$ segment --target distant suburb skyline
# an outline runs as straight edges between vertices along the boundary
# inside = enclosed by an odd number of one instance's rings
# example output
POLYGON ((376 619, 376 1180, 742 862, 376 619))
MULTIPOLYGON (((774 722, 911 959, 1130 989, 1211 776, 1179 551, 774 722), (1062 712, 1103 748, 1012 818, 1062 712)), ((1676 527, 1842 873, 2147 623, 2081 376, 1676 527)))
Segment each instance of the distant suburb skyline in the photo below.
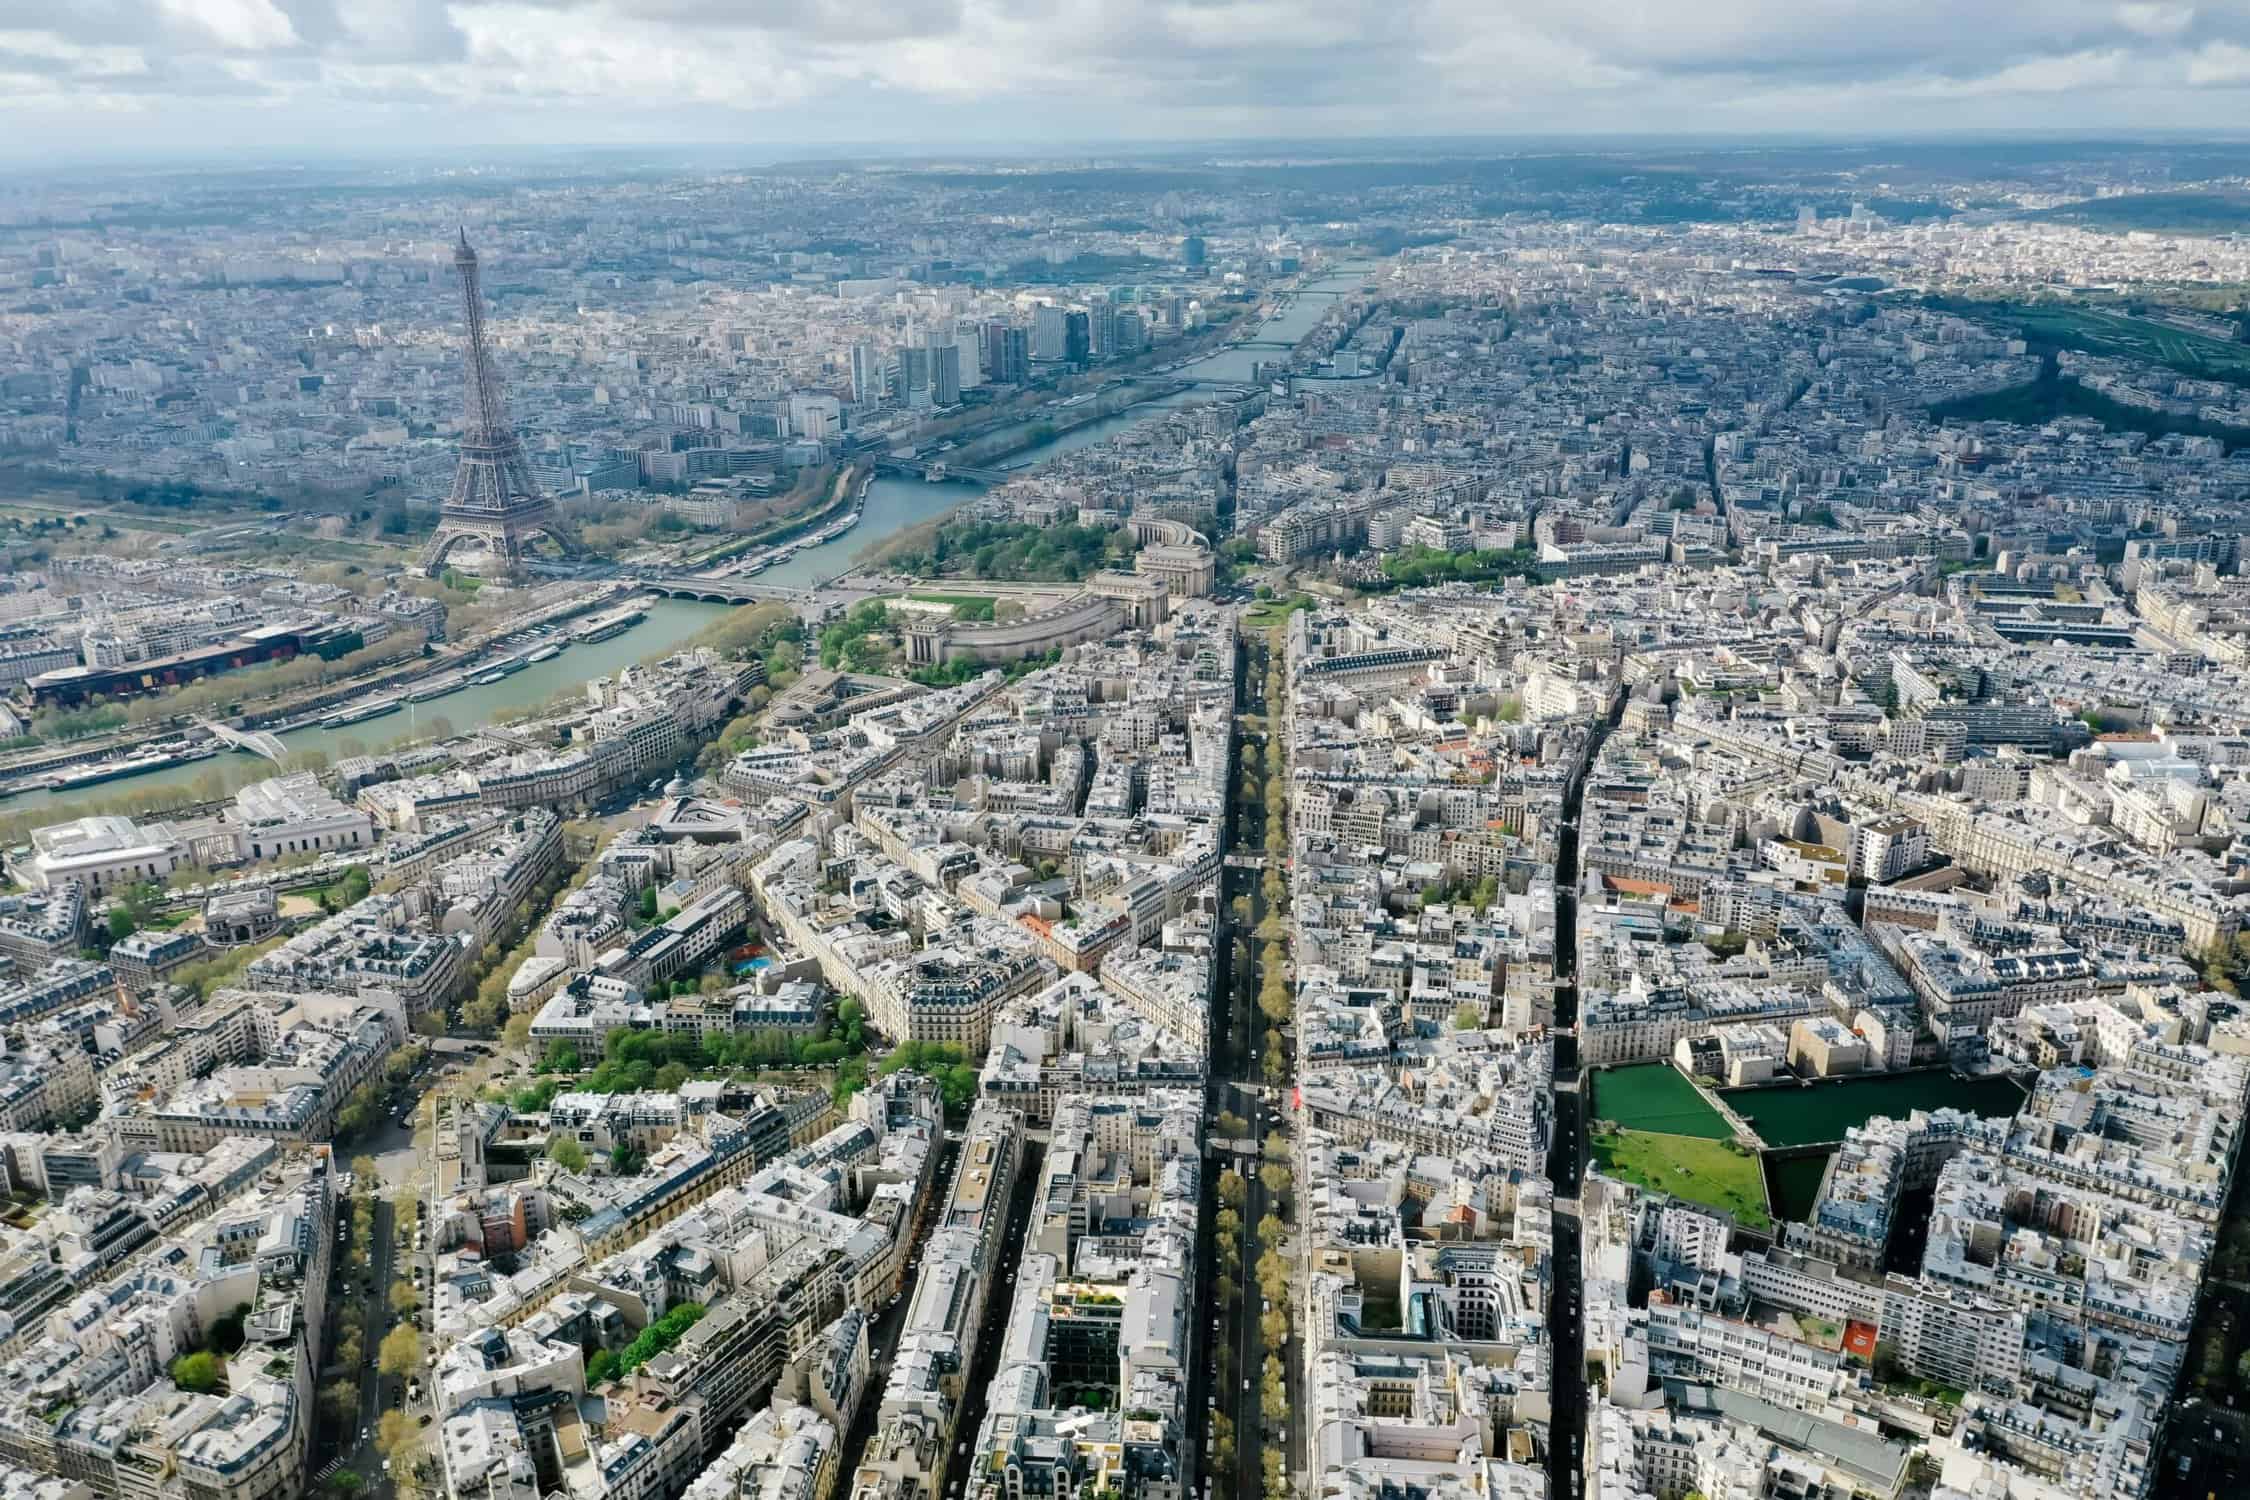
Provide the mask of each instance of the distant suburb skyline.
POLYGON ((1158 0, 463 0, 0 0, 0 157, 19 164, 60 156, 241 149, 672 143, 910 143, 933 149, 1071 139, 1145 140, 1460 133, 1937 131, 1994 129, 2239 131, 2250 124, 2250 0, 2211 4, 2045 0, 1434 0, 1158 0))

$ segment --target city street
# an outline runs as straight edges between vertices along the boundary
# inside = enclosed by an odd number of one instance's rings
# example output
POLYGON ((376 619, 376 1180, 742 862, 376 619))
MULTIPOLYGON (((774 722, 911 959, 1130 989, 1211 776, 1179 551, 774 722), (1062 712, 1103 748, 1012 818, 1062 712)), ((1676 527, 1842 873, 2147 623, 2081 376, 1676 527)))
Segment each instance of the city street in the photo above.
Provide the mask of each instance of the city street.
POLYGON ((1550 1494, 1558 1500, 1579 1494, 1582 1482, 1586 1411, 1582 1230, 1577 1203, 1585 1163, 1582 1097, 1575 1030, 1578 1002, 1576 983, 1577 890, 1580 873, 1578 830, 1587 773, 1598 757, 1601 745, 1620 717, 1624 700, 1620 697, 1606 722, 1596 725, 1565 792, 1556 866, 1554 1113, 1548 1172, 1556 1193, 1549 1332, 1555 1349, 1548 1462, 1550 1494))
MULTIPOLYGON (((1247 1196, 1242 1209, 1235 1299, 1229 1311, 1218 1313, 1219 1333, 1231 1350, 1233 1373, 1222 1404, 1234 1421, 1236 1457, 1232 1494, 1255 1496, 1264 1492, 1260 1453, 1264 1447, 1258 1385, 1263 1364, 1258 1325, 1264 1299, 1254 1276, 1258 1251, 1254 1231, 1269 1202, 1257 1175, 1257 1156, 1216 1154, 1209 1161, 1212 1182, 1229 1166, 1246 1178, 1247 1196)), ((1251 1123, 1251 1139, 1259 1138, 1265 1107, 1257 1085, 1242 1080, 1239 1061, 1250 1058, 1256 1029, 1254 963, 1239 964, 1223 1021, 1214 1016, 1212 1115, 1231 1110, 1251 1123)), ((1259 902, 1254 871, 1229 871, 1248 888, 1255 916, 1259 902)), ((1215 1280, 1217 1257, 1210 1261, 1215 1280)))
POLYGON ((1043 1146, 1026 1141, 1023 1164, 1010 1199, 1005 1230, 995 1244, 995 1263, 989 1268, 991 1282, 975 1345, 969 1354, 963 1398, 954 1432, 955 1450, 941 1465, 947 1477, 947 1500, 960 1492, 968 1452, 975 1448, 981 1429, 997 1354, 1005 1334, 1025 1238, 1028 1215, 1035 1198, 1044 1158, 1043 1146))
MULTIPOLYGON (((1256 1281, 1256 1225, 1275 1206, 1258 1178, 1256 1149, 1237 1155, 1231 1148, 1213 1146, 1207 1174, 1212 1184, 1230 1166, 1246 1179, 1233 1305, 1222 1313, 1214 1289, 1219 1266, 1212 1232, 1201 1308, 1202 1330, 1225 1342, 1234 1368, 1225 1390, 1216 1393, 1234 1425, 1235 1459, 1231 1474, 1217 1477, 1213 1492, 1252 1497, 1263 1494, 1262 1455, 1266 1447, 1259 1390, 1265 1355, 1259 1334, 1265 1299, 1256 1281)), ((1249 1139, 1255 1143, 1281 1124, 1276 1106, 1266 1101, 1258 1052, 1265 1027, 1255 1005, 1259 976, 1254 945, 1242 960, 1229 962, 1229 980, 1215 989, 1210 1028, 1208 1120, 1230 1111, 1250 1123, 1249 1139)), ((1264 916, 1261 849, 1267 818, 1261 785, 1244 776, 1238 747, 1230 803, 1245 814, 1238 846, 1245 859, 1228 863, 1222 874, 1222 942, 1230 955, 1237 937, 1249 939, 1264 916), (1237 896, 1249 902, 1248 922, 1237 928, 1230 915, 1237 896)), ((1264 654, 1242 643, 1240 649, 1238 708, 1246 715, 1264 711, 1264 654)), ((1285 1457, 1289 1471, 1296 1471, 1301 1444, 1295 1417, 1302 1404, 1292 1399, 1285 1457)), ((1290 1346, 1281 1352, 1292 1392, 1297 1381, 1294 1327, 1290 1346)), ((1271 736, 1250 728, 1240 737, 1247 743, 1269 747, 1271 736)), ((1214 1358, 1209 1377, 1216 1382, 1219 1371, 1214 1358)), ((1217 1200, 1210 1199, 1214 1223, 1217 1200)))
MULTIPOLYGON (((358 1397, 350 1427, 335 1434, 335 1445, 315 1451, 323 1471, 351 1471, 360 1477, 359 1495, 377 1500, 389 1500, 396 1488, 382 1468, 383 1457, 374 1445, 375 1429, 383 1410, 385 1381, 376 1368, 376 1350, 388 1325, 387 1293, 391 1278, 398 1272, 393 1211, 388 1201, 378 1197, 373 1206, 373 1237, 368 1247, 370 1268, 365 1281, 355 1278, 347 1266, 338 1269, 332 1291, 333 1311, 355 1300, 365 1312, 363 1356, 359 1370, 335 1377, 356 1382, 358 1397)), ((393 1403, 403 1405, 403 1382, 395 1383, 393 1403)), ((339 1205, 339 1219, 349 1218, 349 1203, 339 1205)))

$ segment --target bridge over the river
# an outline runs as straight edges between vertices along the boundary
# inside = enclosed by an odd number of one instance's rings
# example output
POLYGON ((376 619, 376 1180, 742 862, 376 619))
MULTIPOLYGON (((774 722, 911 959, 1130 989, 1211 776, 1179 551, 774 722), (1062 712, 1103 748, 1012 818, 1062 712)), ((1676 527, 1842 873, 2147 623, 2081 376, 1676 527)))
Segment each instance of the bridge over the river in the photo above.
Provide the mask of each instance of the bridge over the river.
POLYGON ((904 458, 893 455, 879 458, 875 461, 876 472, 929 480, 932 468, 943 469, 942 479, 997 485, 1015 476, 1007 469, 950 463, 941 457, 923 458, 904 458))
POLYGON ((1146 374, 1128 374, 1117 377, 1120 381, 1139 384, 1156 384, 1194 389, 1222 394, 1232 393, 1245 396, 1255 393, 1261 387, 1238 378, 1226 379, 1213 379, 1199 378, 1176 372, 1157 372, 1146 374))
POLYGON ((198 719, 199 726, 230 747, 260 756, 278 765, 286 759, 287 751, 281 740, 271 732, 239 730, 221 723, 198 719))
POLYGON ((634 581, 649 590, 673 598, 739 605, 760 602, 783 602, 795 605, 810 601, 815 590, 759 581, 750 577, 719 577, 650 571, 634 575, 634 581))

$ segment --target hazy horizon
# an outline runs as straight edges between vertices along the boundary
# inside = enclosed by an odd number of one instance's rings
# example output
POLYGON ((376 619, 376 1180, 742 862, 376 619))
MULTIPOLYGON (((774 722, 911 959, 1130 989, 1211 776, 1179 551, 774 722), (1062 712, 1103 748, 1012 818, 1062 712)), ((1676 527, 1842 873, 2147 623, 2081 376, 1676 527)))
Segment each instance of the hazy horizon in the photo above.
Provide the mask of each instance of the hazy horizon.
POLYGON ((2250 147, 2250 125, 2224 129, 1952 129, 1868 131, 1678 132, 1518 132, 1210 137, 1187 138, 967 139, 947 142, 817 141, 770 143, 706 140, 504 142, 461 140, 435 146, 379 141, 246 147, 146 144, 38 153, 38 158, 8 157, 0 146, 0 177, 22 179, 77 170, 189 172, 396 168, 468 173, 522 167, 583 165, 589 170, 747 170, 836 165, 939 167, 954 163, 1019 162, 1094 168, 1131 164, 1234 165, 1286 168, 1334 162, 1475 161, 1523 156, 1675 153, 1684 158, 1835 152, 1863 157, 1884 151, 1987 150, 2080 155, 2087 152, 2250 147))

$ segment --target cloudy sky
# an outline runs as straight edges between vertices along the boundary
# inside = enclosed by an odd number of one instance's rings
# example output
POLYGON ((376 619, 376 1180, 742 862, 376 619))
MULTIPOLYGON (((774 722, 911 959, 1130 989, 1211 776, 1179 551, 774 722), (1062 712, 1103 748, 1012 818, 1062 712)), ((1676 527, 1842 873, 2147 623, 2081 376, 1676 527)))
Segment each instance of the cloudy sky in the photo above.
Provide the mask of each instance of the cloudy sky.
POLYGON ((1961 129, 2250 130, 2250 1, 2082 0, 0 0, 0 155, 32 160, 75 154, 527 144, 719 142, 775 146, 868 142, 934 146, 1093 140, 1498 132, 1886 132, 1961 129))

